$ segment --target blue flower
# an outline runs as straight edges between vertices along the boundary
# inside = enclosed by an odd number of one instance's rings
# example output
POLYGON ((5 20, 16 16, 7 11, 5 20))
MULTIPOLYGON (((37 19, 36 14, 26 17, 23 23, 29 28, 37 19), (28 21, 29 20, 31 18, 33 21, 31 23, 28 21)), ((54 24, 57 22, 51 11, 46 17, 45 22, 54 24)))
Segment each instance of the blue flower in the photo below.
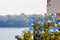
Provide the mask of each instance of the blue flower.
POLYGON ((39 29, 40 31, 42 28, 42 26, 40 26, 39 29))
POLYGON ((51 20, 55 21, 56 17, 56 14, 55 13, 51 13, 50 16, 51 16, 51 20))
POLYGON ((37 23, 40 24, 41 24, 41 20, 42 19, 38 18, 37 23))
POLYGON ((47 23, 51 22, 51 20, 48 20, 47 23))
POLYGON ((44 19, 41 19, 41 24, 42 24, 46 21, 44 19))
POLYGON ((39 33, 41 34, 45 33, 44 32, 44 30, 39 33))
POLYGON ((36 17, 31 17, 30 20, 30 22, 34 22, 35 18, 36 17))
POLYGON ((56 22, 56 24, 60 24, 60 20, 56 20, 55 24, 56 22))
POLYGON ((54 27, 50 27, 50 29, 48 31, 49 35, 50 34, 54 33, 55 28, 54 27))
POLYGON ((51 13, 50 16, 52 17, 56 17, 56 14, 55 13, 51 13))
POLYGON ((42 20, 40 19, 42 18, 38 18, 38 21, 42 20))
POLYGON ((30 20, 30 25, 33 26, 34 25, 35 17, 31 17, 30 20))
POLYGON ((44 30, 42 26, 41 26, 37 29, 43 31, 44 30))
POLYGON ((40 20, 36 23, 41 24, 41 20, 40 20))
POLYGON ((33 26, 34 24, 34 22, 30 22, 30 25, 33 26))
POLYGON ((54 32, 58 31, 58 27, 55 27, 55 28, 54 32))
POLYGON ((55 21, 56 18, 54 17, 52 18, 50 19, 54 21, 55 21))

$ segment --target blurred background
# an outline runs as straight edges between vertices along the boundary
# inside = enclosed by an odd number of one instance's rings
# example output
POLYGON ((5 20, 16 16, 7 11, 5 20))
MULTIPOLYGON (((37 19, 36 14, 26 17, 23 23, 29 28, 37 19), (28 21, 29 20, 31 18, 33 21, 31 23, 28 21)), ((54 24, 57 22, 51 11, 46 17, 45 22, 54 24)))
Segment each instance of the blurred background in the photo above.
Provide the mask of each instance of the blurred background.
POLYGON ((47 0, 0 0, 0 40, 18 40, 14 38, 16 37, 14 36, 19 35, 21 34, 23 30, 27 29, 28 30, 30 26, 29 23, 29 21, 30 17, 34 16, 41 16, 45 14, 46 12, 47 14, 47 5, 46 7, 47 3, 47 0), (40 14, 41 14, 42 15, 40 15, 40 14))

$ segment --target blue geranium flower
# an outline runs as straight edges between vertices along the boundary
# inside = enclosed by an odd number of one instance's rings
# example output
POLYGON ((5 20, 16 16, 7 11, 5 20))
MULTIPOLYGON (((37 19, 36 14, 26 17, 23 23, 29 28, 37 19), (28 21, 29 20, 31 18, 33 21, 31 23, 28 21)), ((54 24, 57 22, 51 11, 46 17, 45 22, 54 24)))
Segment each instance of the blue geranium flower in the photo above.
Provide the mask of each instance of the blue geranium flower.
POLYGON ((44 32, 44 30, 39 33, 41 34, 45 33, 44 32))
POLYGON ((34 25, 35 17, 34 16, 30 18, 30 25, 33 26, 34 25))
POLYGON ((55 13, 51 13, 50 16, 51 16, 51 20, 55 21, 56 17, 56 14, 55 13))
POLYGON ((48 31, 49 34, 51 34, 55 32, 55 28, 54 27, 50 27, 50 29, 48 31))
POLYGON ((44 30, 42 26, 41 26, 37 29, 40 30, 41 30, 40 33, 41 34, 45 33, 44 32, 44 30))
POLYGON ((52 12, 50 15, 52 17, 56 17, 56 14, 52 12))
POLYGON ((44 19, 41 19, 41 24, 42 24, 46 21, 44 19))
POLYGON ((35 18, 36 17, 31 17, 30 20, 30 22, 34 22, 35 18))
POLYGON ((41 21, 36 22, 39 24, 41 24, 41 21))
POLYGON ((41 26, 37 29, 43 31, 44 31, 43 27, 41 26))
POLYGON ((34 24, 34 22, 30 22, 30 25, 33 26, 34 24))
POLYGON ((38 18, 38 21, 42 20, 40 19, 42 18, 38 18))
POLYGON ((47 23, 51 22, 51 20, 47 20, 47 23))
POLYGON ((60 20, 56 20, 55 22, 56 24, 60 24, 60 20))
POLYGON ((41 20, 42 19, 38 18, 37 23, 40 24, 41 24, 41 20))
POLYGON ((54 32, 58 31, 58 27, 55 27, 55 28, 54 32))
POLYGON ((41 26, 37 29, 42 30, 42 26, 41 26))

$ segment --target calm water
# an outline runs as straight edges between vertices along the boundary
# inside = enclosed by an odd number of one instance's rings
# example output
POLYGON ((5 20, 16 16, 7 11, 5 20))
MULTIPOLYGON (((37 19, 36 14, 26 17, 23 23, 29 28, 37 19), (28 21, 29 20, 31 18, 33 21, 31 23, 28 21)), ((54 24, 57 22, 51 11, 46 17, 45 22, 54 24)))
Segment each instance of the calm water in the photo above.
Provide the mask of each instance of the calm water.
POLYGON ((17 35, 21 35, 22 31, 25 29, 29 30, 27 29, 30 27, 25 27, 27 28, 0 28, 0 40, 18 40, 14 37, 17 35))

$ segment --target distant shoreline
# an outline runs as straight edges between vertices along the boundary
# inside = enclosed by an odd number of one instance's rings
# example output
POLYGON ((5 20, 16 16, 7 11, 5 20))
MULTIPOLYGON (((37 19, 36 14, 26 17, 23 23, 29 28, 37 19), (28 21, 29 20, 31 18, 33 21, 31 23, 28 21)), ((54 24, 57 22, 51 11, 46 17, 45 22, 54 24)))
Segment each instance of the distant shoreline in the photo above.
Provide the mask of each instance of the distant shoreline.
POLYGON ((0 27, 1 28, 30 28, 28 27, 0 27))

